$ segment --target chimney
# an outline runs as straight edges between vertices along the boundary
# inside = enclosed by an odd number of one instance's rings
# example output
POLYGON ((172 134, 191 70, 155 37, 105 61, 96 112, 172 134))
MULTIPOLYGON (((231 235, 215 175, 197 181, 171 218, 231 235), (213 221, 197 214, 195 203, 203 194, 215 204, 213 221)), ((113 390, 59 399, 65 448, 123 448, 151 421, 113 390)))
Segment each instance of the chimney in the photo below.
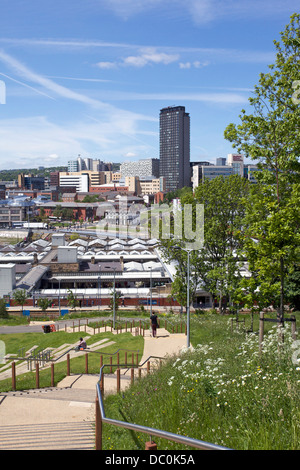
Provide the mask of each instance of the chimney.
POLYGON ((95 258, 93 255, 91 258, 91 264, 95 264, 95 258))

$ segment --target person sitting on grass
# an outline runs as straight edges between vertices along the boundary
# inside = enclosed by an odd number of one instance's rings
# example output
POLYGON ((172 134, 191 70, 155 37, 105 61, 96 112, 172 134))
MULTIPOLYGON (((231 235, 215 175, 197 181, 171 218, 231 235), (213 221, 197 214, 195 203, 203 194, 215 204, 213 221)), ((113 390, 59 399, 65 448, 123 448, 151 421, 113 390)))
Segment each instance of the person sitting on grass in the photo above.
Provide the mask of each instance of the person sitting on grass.
POLYGON ((86 341, 81 337, 79 341, 78 347, 77 345, 75 349, 76 351, 86 349, 87 347, 86 341))

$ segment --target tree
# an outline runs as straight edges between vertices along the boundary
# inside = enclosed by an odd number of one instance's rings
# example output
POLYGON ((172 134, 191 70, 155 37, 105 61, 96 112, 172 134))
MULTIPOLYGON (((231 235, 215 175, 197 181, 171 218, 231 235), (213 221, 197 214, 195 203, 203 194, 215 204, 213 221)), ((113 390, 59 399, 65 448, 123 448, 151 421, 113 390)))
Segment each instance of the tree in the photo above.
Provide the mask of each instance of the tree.
MULTIPOLYGON (((211 293, 214 298, 218 298, 220 311, 224 311, 227 301, 231 304, 233 299, 232 295, 239 278, 239 266, 242 261, 235 255, 241 243, 241 235, 242 223, 245 211, 243 202, 243 198, 247 196, 249 189, 248 181, 236 175, 228 177, 219 177, 213 180, 206 180, 197 187, 194 194, 188 192, 180 199, 184 214, 187 203, 191 204, 194 210, 198 204, 204 205, 204 243, 202 248, 192 251, 190 255, 190 274, 191 298, 197 288, 201 287, 211 293)), ((176 278, 173 293, 177 295, 175 290, 178 285, 184 301, 184 290, 186 293, 187 263, 187 253, 183 250, 174 250, 175 245, 185 245, 184 236, 182 241, 172 239, 168 240, 161 240, 164 253, 170 261, 175 259, 178 263, 176 278)), ((193 216, 195 219, 195 210, 193 216)))
POLYGON ((40 298, 38 302, 39 307, 43 310, 41 311, 46 311, 50 306, 51 305, 51 301, 47 298, 40 298))
POLYGON ((58 204, 53 211, 53 216, 58 217, 56 218, 61 218, 62 216, 63 209, 61 205, 62 204, 58 204))
POLYGON ((286 293, 290 308, 293 308, 297 310, 300 310, 300 266, 299 264, 292 270, 287 279, 286 286, 286 293))
POLYGON ((229 303, 230 307, 233 301, 232 294, 240 277, 239 270, 243 260, 238 257, 237 253, 241 246, 241 237, 242 223, 245 211, 243 202, 244 198, 248 196, 249 188, 248 182, 239 176, 236 175, 228 177, 219 177, 211 181, 206 180, 195 189, 195 198, 197 202, 204 205, 204 217, 205 221, 204 232, 204 244, 203 248, 198 255, 199 260, 197 264, 199 272, 199 277, 202 279, 203 287, 213 294, 214 297, 219 299, 219 309, 222 313, 229 303), (225 302, 221 302, 224 298, 225 302))
POLYGON ((0 318, 5 319, 6 319, 10 316, 9 315, 7 311, 6 304, 6 300, 2 298, 1 300, 0 298, 0 318))
POLYGON ((119 291, 113 289, 111 292, 111 294, 109 304, 110 309, 113 310, 115 304, 115 313, 117 314, 121 301, 122 293, 119 291))
POLYGON ((260 75, 259 83, 254 90, 254 96, 248 99, 253 112, 249 113, 242 109, 239 125, 231 124, 225 129, 225 138, 232 142, 234 147, 256 162, 260 171, 257 175, 258 183, 246 202, 246 211, 244 237, 244 253, 262 285, 277 283, 277 300, 275 304, 278 308, 278 318, 281 323, 284 317, 284 306, 286 302, 285 284, 294 263, 299 264, 299 201, 300 109, 299 103, 295 98, 295 81, 299 80, 300 22, 300 14, 294 14, 281 36, 281 41, 273 41, 277 52, 275 63, 269 66, 270 72, 260 75))
POLYGON ((67 298, 68 304, 71 308, 76 309, 76 308, 79 304, 79 302, 77 298, 76 294, 74 294, 72 290, 68 289, 68 294, 67 298))
POLYGON ((22 306, 22 315, 23 313, 23 308, 26 301, 28 297, 28 295, 25 289, 18 289, 13 292, 13 298, 16 302, 22 306))

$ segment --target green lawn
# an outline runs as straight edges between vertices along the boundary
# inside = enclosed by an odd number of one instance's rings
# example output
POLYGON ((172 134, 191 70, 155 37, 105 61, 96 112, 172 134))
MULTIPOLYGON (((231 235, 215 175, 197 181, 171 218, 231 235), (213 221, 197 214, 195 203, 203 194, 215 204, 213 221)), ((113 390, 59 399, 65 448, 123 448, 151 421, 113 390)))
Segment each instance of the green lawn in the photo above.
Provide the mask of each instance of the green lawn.
MULTIPOLYGON (((133 351, 135 360, 137 354, 140 361, 143 353, 144 341, 142 336, 132 336, 129 332, 127 333, 116 335, 110 332, 91 335, 87 340, 87 346, 106 338, 109 342, 114 340, 115 344, 103 348, 97 353, 88 353, 88 363, 89 373, 99 373, 100 369, 100 355, 102 355, 104 364, 109 363, 110 355, 120 349, 119 356, 120 363, 124 363, 125 359, 125 350, 127 350, 127 360, 131 362, 131 356, 133 351)), ((19 348, 25 348, 25 351, 34 346, 38 346, 38 349, 44 349, 48 347, 52 347, 56 348, 66 343, 77 343, 80 336, 88 337, 89 335, 83 332, 77 333, 66 333, 62 331, 48 334, 40 333, 35 333, 0 335, 0 340, 4 341, 6 349, 6 354, 18 354, 19 348)), ((17 390, 23 390, 35 387, 35 372, 23 374, 17 377, 17 390)), ((71 359, 71 374, 80 374, 85 372, 85 355, 71 359)), ((55 383, 57 383, 65 377, 67 373, 66 361, 59 363, 55 363, 55 383)), ((48 387, 51 383, 51 376, 50 367, 44 370, 40 368, 40 387, 48 387)), ((0 381, 0 391, 8 391, 12 389, 11 379, 7 379, 0 381)), ((113 355, 113 364, 117 364, 117 356, 113 355)))

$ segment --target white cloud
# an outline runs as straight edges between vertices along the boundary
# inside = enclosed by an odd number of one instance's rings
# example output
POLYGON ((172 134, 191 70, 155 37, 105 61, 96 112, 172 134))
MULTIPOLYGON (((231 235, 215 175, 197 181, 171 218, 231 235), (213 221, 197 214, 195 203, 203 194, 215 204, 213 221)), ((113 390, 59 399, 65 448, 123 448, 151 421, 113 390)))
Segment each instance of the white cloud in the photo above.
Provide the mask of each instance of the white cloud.
POLYGON ((95 65, 101 69, 106 69, 104 70, 113 69, 117 67, 117 64, 113 62, 105 61, 101 62, 99 62, 95 65))
POLYGON ((129 56, 122 60, 125 65, 139 67, 143 67, 150 64, 162 64, 167 65, 173 62, 178 61, 179 57, 179 54, 168 54, 164 52, 159 52, 154 48, 146 48, 141 50, 140 54, 137 56, 129 56))
POLYGON ((179 63, 179 67, 182 69, 190 69, 191 67, 191 62, 187 62, 185 63, 179 63))
POLYGON ((202 61, 204 62, 198 61, 193 61, 195 62, 191 62, 179 63, 179 67, 182 69, 191 69, 192 67, 197 68, 201 68, 209 65, 209 61, 202 61))

